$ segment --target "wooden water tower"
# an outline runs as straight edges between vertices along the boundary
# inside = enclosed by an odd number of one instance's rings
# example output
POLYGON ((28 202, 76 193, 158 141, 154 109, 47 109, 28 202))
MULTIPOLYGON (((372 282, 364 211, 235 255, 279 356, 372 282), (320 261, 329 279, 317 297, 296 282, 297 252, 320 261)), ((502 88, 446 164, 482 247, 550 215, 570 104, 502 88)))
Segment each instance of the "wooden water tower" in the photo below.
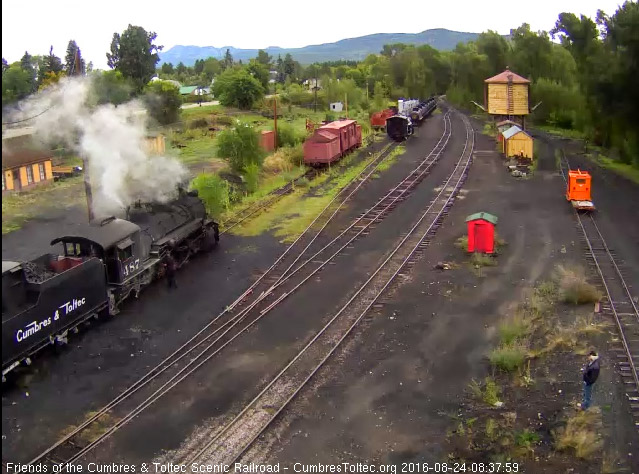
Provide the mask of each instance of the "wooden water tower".
POLYGON ((518 75, 508 69, 499 74, 485 80, 484 103, 486 111, 493 116, 496 123, 505 120, 510 120, 516 122, 525 130, 525 117, 530 113, 529 98, 529 94, 530 80, 518 75))

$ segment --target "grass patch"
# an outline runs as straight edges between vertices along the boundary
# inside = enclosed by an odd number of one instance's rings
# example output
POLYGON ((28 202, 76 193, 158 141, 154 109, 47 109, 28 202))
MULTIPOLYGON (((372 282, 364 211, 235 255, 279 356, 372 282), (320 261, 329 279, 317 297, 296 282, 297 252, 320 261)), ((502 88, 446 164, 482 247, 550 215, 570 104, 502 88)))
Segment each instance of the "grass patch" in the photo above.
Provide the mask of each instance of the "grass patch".
POLYGON ((456 242, 455 241, 455 246, 462 249, 467 252, 468 250, 468 237, 469 236, 465 235, 459 238, 458 238, 456 242))
POLYGON ((482 133, 491 137, 495 138, 497 135, 497 129, 494 123, 485 123, 483 127, 482 133))
POLYGON ((547 125, 536 125, 535 128, 555 136, 566 138, 577 139, 585 139, 585 134, 579 130, 567 129, 560 128, 547 125))
POLYGON ((594 286, 587 282, 584 269, 580 267, 566 267, 562 265, 558 265, 556 271, 560 295, 560 299, 564 302, 576 305, 598 302, 602 297, 601 292, 594 286))
POLYGON ((601 167, 612 171, 634 182, 634 183, 639 184, 639 169, 629 164, 623 163, 600 154, 596 159, 590 154, 585 155, 601 167))
POLYGON ((493 256, 479 253, 473 253, 470 259, 471 264, 476 267, 497 266, 497 260, 493 256))
MULTIPOLYGON (((78 434, 78 435, 72 439, 87 444, 96 439, 105 432, 119 420, 108 413, 106 413, 101 416, 88 427, 78 434)), ((59 434, 61 438, 65 437, 76 429, 76 425, 70 425, 59 434)), ((85 419, 86 421, 96 415, 98 411, 91 411, 86 414, 85 419)))
POLYGON ((366 167, 375 156, 372 156, 355 165, 349 166, 349 163, 355 159, 356 154, 352 154, 330 170, 324 172, 309 183, 305 189, 299 187, 292 193, 282 198, 270 209, 243 225, 234 228, 232 232, 244 236, 255 236, 267 231, 273 231, 275 236, 279 238, 284 242, 292 242, 315 218, 329 203, 341 189, 366 167))
POLYGON ((530 327, 530 323, 524 315, 518 312, 500 323, 498 327, 498 332, 501 344, 506 345, 511 345, 520 340, 524 339, 528 334, 530 327))
POLYGON ((502 344, 497 348, 493 349, 489 355, 489 359, 492 365, 498 369, 508 373, 514 372, 522 368, 527 356, 527 349, 521 342, 515 342, 517 343, 506 344, 502 344))
POLYGON ((600 452, 603 446, 603 442, 599 434, 602 426, 601 416, 601 412, 598 407, 594 407, 585 411, 576 413, 568 419, 565 426, 559 428, 553 432, 555 440, 555 449, 559 451, 568 451, 578 458, 585 459, 590 458, 600 452))
POLYGON ((405 153, 406 149, 405 145, 399 145, 389 153, 387 157, 380 163, 375 172, 382 172, 387 170, 391 168, 398 160, 399 156, 405 153))

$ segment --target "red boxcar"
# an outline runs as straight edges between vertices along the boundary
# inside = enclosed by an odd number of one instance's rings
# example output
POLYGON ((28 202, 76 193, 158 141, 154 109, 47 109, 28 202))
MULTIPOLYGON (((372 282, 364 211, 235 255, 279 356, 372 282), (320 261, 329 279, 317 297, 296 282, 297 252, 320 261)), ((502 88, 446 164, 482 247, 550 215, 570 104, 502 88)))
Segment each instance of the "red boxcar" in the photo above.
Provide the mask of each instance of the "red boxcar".
POLYGON ((361 146, 362 140, 361 126, 359 126, 355 120, 340 120, 325 125, 317 129, 314 134, 304 143, 304 159, 306 164, 313 164, 328 163, 336 160, 357 147, 361 146))
POLYGON ((340 154, 340 143, 339 139, 336 135, 317 129, 314 134, 305 141, 304 146, 304 160, 306 164, 320 164, 329 163, 339 158, 340 154))

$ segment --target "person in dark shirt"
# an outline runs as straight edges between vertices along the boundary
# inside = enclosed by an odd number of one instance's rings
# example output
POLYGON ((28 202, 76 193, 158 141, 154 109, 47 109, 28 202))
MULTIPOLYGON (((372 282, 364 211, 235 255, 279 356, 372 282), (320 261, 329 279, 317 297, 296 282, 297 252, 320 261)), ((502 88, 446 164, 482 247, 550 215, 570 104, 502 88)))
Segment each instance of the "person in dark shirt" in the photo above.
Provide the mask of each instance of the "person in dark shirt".
POLYGON ((583 400, 581 406, 582 410, 587 410, 590 406, 593 386, 599 376, 600 368, 600 363, 598 355, 595 351, 590 351, 588 358, 588 362, 583 371, 583 382, 584 386, 583 393, 583 400))
POLYGON ((175 280, 175 275, 177 267, 176 261, 170 253, 165 259, 164 265, 166 273, 167 281, 168 288, 177 288, 177 284, 175 280))

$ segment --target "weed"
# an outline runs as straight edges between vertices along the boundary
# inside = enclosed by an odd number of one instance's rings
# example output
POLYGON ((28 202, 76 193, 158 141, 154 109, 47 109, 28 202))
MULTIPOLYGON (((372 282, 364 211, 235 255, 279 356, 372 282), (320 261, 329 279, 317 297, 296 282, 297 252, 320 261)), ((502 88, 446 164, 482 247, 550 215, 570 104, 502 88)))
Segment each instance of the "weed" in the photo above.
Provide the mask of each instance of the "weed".
POLYGON ((470 260, 471 264, 476 267, 497 266, 497 260, 493 256, 479 253, 473 253, 470 260))
POLYGON ((494 406, 500 402, 499 397, 501 390, 493 378, 487 377, 484 382, 484 386, 482 387, 481 383, 473 379, 469 384, 469 388, 474 397, 478 400, 480 400, 491 406, 494 406))
POLYGON ((464 251, 468 251, 468 236, 466 235, 457 239, 456 243, 455 241, 455 246, 464 250, 464 251))
POLYGON ((568 268, 562 265, 558 265, 556 271, 560 294, 560 299, 565 302, 577 305, 579 304, 592 303, 599 301, 602 296, 601 292, 594 286, 587 282, 583 268, 579 267, 568 268))
POLYGON ((569 451, 579 458, 589 458, 598 452, 602 449, 603 443, 599 435, 601 424, 601 412, 596 406, 591 409, 577 413, 568 419, 565 426, 557 429, 553 433, 555 440, 555 448, 559 451, 569 451))
POLYGON ((497 439, 498 435, 498 430, 499 428, 497 422, 492 418, 488 418, 486 421, 485 428, 485 432, 486 436, 490 441, 494 441, 497 439))
POLYGON ((530 360, 528 360, 526 369, 524 370, 520 370, 519 379, 522 386, 527 387, 532 386, 530 385, 534 384, 534 379, 532 378, 530 366, 530 360))
POLYGON ((208 128, 208 123, 206 119, 207 118, 198 118, 193 120, 188 123, 188 128, 191 129, 195 129, 208 128))
POLYGON ((540 441, 541 437, 536 433, 528 429, 524 429, 523 431, 518 432, 515 436, 515 442, 517 446, 526 447, 528 448, 540 441))
POLYGON ((514 372, 522 367, 527 357, 527 349, 520 343, 507 344, 509 345, 503 344, 501 345, 490 353, 489 358, 492 365, 505 372, 514 372))
POLYGON ((517 312, 515 314, 499 324, 498 330, 501 343, 505 345, 510 345, 523 338, 527 335, 530 328, 530 323, 521 313, 517 312))
POLYGON ((295 181, 295 185, 299 187, 304 188, 308 187, 310 185, 310 181, 305 177, 302 177, 295 181))

